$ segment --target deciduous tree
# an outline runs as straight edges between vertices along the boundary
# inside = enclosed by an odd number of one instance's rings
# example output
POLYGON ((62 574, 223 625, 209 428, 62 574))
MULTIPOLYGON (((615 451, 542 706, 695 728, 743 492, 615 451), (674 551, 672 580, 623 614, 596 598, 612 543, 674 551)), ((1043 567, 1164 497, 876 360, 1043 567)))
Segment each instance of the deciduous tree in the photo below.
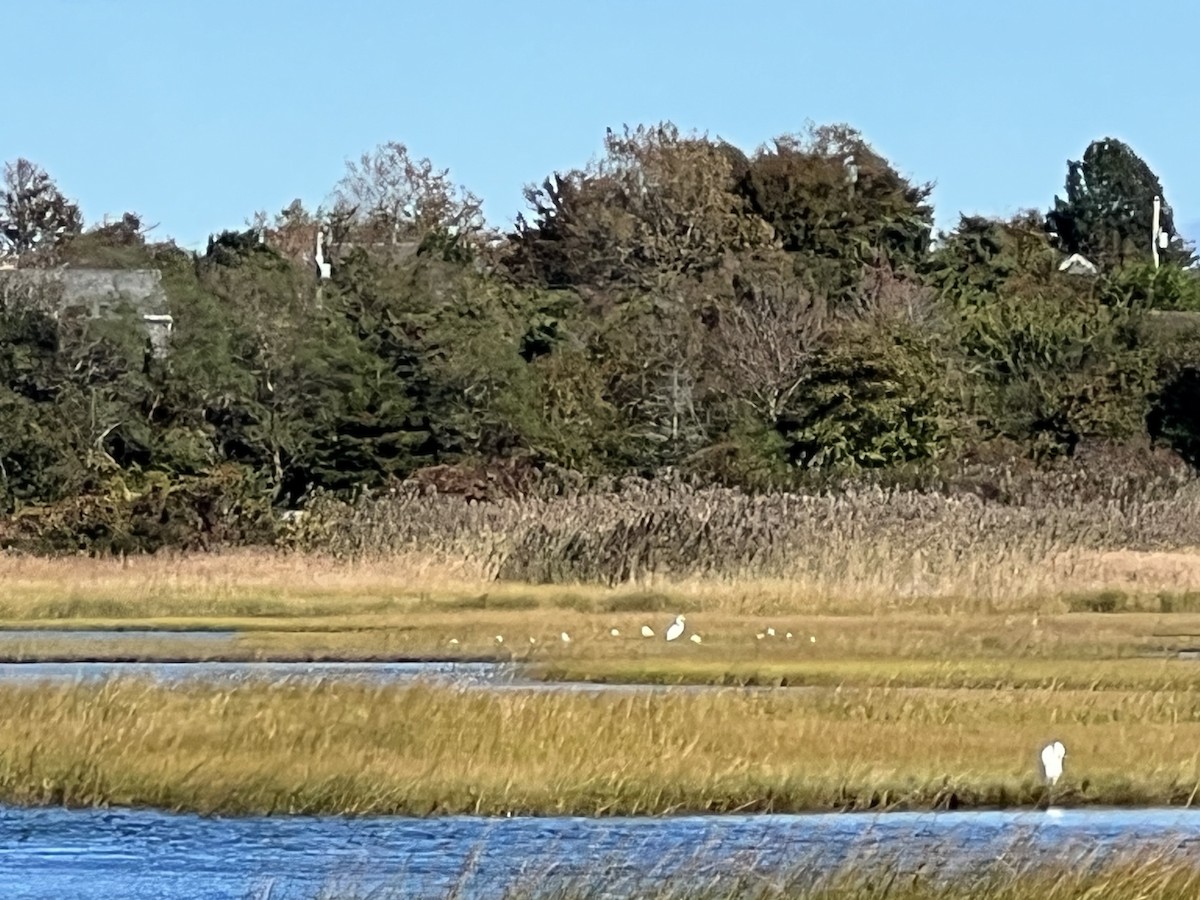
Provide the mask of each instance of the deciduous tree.
POLYGON ((353 229, 358 240, 367 243, 420 241, 433 232, 449 232, 463 237, 481 231, 484 225, 481 200, 467 189, 453 182, 448 169, 439 169, 427 158, 414 158, 405 144, 391 140, 364 154, 356 161, 348 161, 345 174, 336 186, 333 195, 333 214, 344 224, 353 229))
POLYGON ((38 252, 46 255, 60 242, 78 234, 82 228, 82 218, 78 206, 67 198, 43 169, 26 159, 22 158, 5 164, 3 188, 0 192, 0 248, 10 254, 22 257, 38 252))

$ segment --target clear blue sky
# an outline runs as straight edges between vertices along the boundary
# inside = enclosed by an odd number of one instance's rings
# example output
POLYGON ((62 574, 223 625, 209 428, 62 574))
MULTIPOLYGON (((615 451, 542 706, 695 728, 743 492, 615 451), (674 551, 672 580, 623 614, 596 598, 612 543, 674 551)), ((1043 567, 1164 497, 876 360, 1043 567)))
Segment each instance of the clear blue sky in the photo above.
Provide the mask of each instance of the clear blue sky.
POLYGON ((1113 135, 1129 142, 1159 174, 1180 223, 1200 223, 1200 118, 1196 114, 1200 2, 1161 0, 1144 8, 1127 0, 1007 0, 1003 3, 769 0, 664 2, 646 0, 417 3, 395 0, 14 0, 3 4, 5 97, 0 119, 0 159, 25 156, 46 167, 90 219, 131 209, 162 225, 156 233, 195 247, 212 231, 239 226, 258 209, 276 212, 297 196, 313 207, 326 198, 349 158, 386 140, 404 141, 417 156, 428 156, 484 198, 489 220, 503 226, 522 208, 522 185, 585 162, 599 151, 605 127, 664 120, 719 135, 748 150, 780 133, 802 129, 807 120, 853 124, 905 174, 935 182, 939 225, 952 225, 959 210, 996 215, 1049 204, 1064 182, 1066 158, 1078 157, 1091 139, 1113 135))

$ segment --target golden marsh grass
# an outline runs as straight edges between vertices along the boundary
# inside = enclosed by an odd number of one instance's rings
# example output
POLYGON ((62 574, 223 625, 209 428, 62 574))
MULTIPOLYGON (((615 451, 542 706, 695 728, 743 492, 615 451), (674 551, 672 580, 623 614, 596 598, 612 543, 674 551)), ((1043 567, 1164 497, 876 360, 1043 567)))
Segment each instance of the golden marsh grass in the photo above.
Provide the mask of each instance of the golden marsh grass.
POLYGON ((247 551, 173 558, 103 560, 0 558, 0 618, 231 616, 251 617, 378 614, 486 603, 490 608, 608 609, 664 601, 690 609, 744 615, 817 614, 1057 612, 1084 608, 1200 613, 1200 482, 1182 477, 1131 488, 1118 477, 1102 484, 1069 478, 1050 491, 1027 490, 1001 504, 970 494, 877 489, 828 493, 751 496, 729 490, 627 480, 600 490, 481 502, 421 491, 412 485, 350 505, 317 500, 283 541, 290 552, 247 551))
MULTIPOLYGON (((246 551, 227 555, 114 559, 41 559, 0 555, 0 628, 49 629, 48 635, 0 643, 0 659, 355 659, 488 658, 533 663, 562 678, 620 681, 743 683, 831 683, 1037 686, 1058 679, 1077 687, 1099 680, 1129 686, 1194 685, 1185 662, 1165 671, 1144 658, 1200 643, 1200 619, 1176 578, 1178 571, 1153 554, 1139 582, 1159 593, 1070 593, 993 612, 968 604, 952 609, 932 601, 921 609, 883 607, 867 601, 838 613, 805 602, 784 583, 688 583, 619 587, 465 583, 407 577, 396 561, 339 561, 323 557, 246 551), (193 645, 164 633, 152 639, 80 644, 52 632, 65 628, 205 629, 237 632, 231 640, 193 645), (676 611, 688 614, 689 632, 701 634, 704 644, 666 644, 660 637, 676 611), (1171 598, 1170 612, 1148 611, 1150 597, 1171 598), (643 624, 654 628, 655 639, 639 638, 643 624), (949 662, 961 663, 957 683, 951 679, 949 662)), ((1120 583, 1128 587, 1132 554, 1123 553, 1120 583)), ((1170 558, 1180 567, 1193 556, 1179 553, 1170 558)))
POLYGON ((1036 752, 1048 739, 1061 738, 1069 748, 1066 776, 1053 795, 1055 804, 1192 804, 1200 788, 1200 695, 1193 691, 1132 692, 1115 690, 927 691, 882 688, 788 691, 579 694, 343 684, 156 687, 144 682, 124 681, 96 685, 0 687, 6 727, 0 731, 0 800, 13 803, 142 806, 229 813, 604 814, 1030 806, 1048 799, 1036 771, 1036 752))
MULTIPOLYGON (((683 871, 668 878, 606 871, 603 861, 585 876, 565 877, 551 873, 504 890, 503 900, 588 900, 620 896, 636 900, 885 900, 1141 900, 1190 900, 1200 894, 1200 861, 1168 845, 1139 854, 1119 851, 1106 859, 1097 854, 1073 861, 1016 863, 1023 849, 1015 845, 1005 858, 984 861, 949 872, 939 864, 902 865, 882 854, 854 853, 840 865, 832 868, 819 862, 787 866, 781 871, 759 872, 746 865, 747 871, 713 874, 710 867, 695 866, 695 872, 683 871), (613 892, 614 885, 620 885, 620 894, 613 892)), ((374 895, 333 890, 319 894, 321 900, 363 900, 374 895)), ((949 859, 958 854, 957 848, 948 848, 940 858, 949 859)))
MULTIPOLYGON (((787 866, 781 871, 761 872, 746 864, 746 870, 713 874, 710 867, 695 866, 666 878, 649 874, 638 877, 619 871, 608 872, 602 860, 586 876, 566 877, 551 872, 503 891, 504 900, 590 900, 614 896, 613 886, 620 885, 620 895, 635 900, 885 900, 1122 900, 1190 900, 1200 894, 1200 859, 1172 844, 1137 853, 1119 850, 1107 857, 1092 853, 1070 861, 1017 862, 1024 854, 1018 843, 999 860, 981 860, 973 865, 960 865, 952 872, 939 862, 960 856, 958 848, 948 848, 930 863, 902 865, 880 853, 854 852, 838 866, 823 865, 820 860, 787 866)), ((321 900, 363 900, 376 894, 332 890, 319 894, 321 900)))

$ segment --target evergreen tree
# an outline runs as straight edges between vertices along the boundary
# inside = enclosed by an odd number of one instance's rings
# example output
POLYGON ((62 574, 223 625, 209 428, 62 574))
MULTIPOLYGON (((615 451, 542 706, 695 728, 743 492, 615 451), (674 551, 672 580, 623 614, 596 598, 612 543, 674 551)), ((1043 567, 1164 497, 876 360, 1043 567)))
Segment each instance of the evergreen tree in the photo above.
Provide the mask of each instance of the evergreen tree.
POLYGON ((1176 231, 1173 210, 1165 198, 1159 178, 1128 144, 1114 138, 1104 138, 1090 144, 1081 160, 1069 162, 1064 198, 1056 197, 1054 207, 1047 215, 1047 229, 1055 236, 1064 252, 1081 254, 1104 268, 1120 267, 1126 263, 1151 259, 1152 250, 1153 197, 1162 198, 1160 227, 1169 237, 1168 247, 1159 250, 1162 262, 1186 266, 1194 261, 1193 250, 1176 231))

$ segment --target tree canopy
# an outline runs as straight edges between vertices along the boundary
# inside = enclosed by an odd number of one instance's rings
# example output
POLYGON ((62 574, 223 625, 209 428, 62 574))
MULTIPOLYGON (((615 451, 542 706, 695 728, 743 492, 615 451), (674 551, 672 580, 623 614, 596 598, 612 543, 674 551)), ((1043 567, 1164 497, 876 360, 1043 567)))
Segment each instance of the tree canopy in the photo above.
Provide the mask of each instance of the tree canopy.
MULTIPOLYGON (((251 537, 272 508, 301 506, 317 489, 342 494, 389 485, 429 466, 510 462, 596 473, 686 471, 698 477, 761 488, 865 470, 899 473, 956 465, 997 448, 1036 460, 1068 455, 1093 442, 1166 442, 1192 459, 1200 442, 1200 415, 1189 402, 1200 379, 1200 342, 1162 341, 1147 310, 1200 311, 1200 290, 1189 247, 1175 235, 1156 270, 1148 263, 1149 198, 1163 191, 1157 177, 1125 144, 1097 141, 1069 169, 1067 192, 1046 215, 1030 210, 1004 220, 967 215, 932 241, 931 184, 910 179, 848 125, 810 127, 744 152, 721 139, 660 124, 608 131, 596 159, 581 168, 552 173, 525 192, 529 207, 505 236, 487 232, 478 199, 441 168, 392 141, 349 163, 326 211, 294 203, 272 219, 215 234, 201 254, 156 241, 133 212, 85 230, 79 212, 42 169, 24 160, 7 165, 0 226, 17 273, 0 273, 0 515, 31 509, 57 511, 55 542, 124 547, 251 537), (151 347, 137 311, 119 304, 101 318, 63 308, 53 278, 29 280, 57 264, 159 270, 175 325, 166 353, 151 347), (312 264, 313 238, 322 228, 336 247, 328 279, 312 264), (1067 253, 1082 252, 1101 266, 1094 278, 1059 271, 1067 253)), ((1174 236, 1174 210, 1164 202, 1162 224, 1174 236)))
POLYGON ((5 164, 3 188, 0 192, 0 249, 10 255, 27 258, 36 252, 49 255, 55 246, 79 233, 82 227, 82 218, 78 206, 63 195, 46 171, 24 158, 5 164))
POLYGON ((1149 259, 1152 254, 1153 201, 1156 196, 1161 200, 1160 229, 1168 236, 1168 245, 1159 252, 1163 260, 1179 265, 1190 265, 1194 260, 1193 252, 1176 230, 1173 209, 1166 199, 1159 179, 1144 160, 1127 144, 1114 138, 1108 137, 1090 143, 1081 160, 1069 161, 1064 197, 1056 197, 1053 207, 1047 215, 1047 225, 1066 252, 1079 253, 1106 267, 1117 267, 1129 262, 1149 259))

